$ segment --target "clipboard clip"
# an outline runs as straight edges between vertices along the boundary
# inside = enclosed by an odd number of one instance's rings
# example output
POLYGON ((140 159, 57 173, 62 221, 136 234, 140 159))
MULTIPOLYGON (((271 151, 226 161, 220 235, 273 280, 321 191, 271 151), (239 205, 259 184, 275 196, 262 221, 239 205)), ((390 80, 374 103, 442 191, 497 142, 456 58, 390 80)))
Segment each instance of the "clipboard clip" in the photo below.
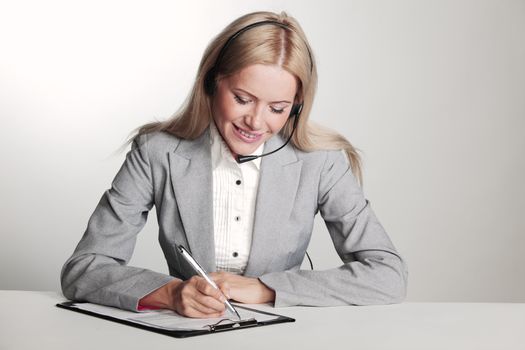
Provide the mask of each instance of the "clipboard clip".
POLYGON ((245 320, 237 321, 230 319, 222 319, 218 322, 214 324, 208 326, 211 332, 213 332, 233 329, 238 328, 244 328, 253 327, 258 325, 257 321, 255 318, 251 318, 245 320), (230 323, 223 323, 225 322, 232 322, 230 323))

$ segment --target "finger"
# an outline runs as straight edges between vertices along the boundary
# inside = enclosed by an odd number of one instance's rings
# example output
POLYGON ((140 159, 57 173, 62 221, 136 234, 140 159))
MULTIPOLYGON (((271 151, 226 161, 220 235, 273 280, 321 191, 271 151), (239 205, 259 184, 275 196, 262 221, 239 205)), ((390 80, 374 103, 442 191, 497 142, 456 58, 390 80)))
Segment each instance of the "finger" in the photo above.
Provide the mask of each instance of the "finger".
POLYGON ((221 315, 224 308, 224 304, 211 297, 201 294, 194 286, 188 285, 181 290, 176 305, 176 311, 180 314, 189 317, 218 317, 221 315))
POLYGON ((189 303, 190 300, 192 302, 188 305, 203 313, 222 312, 226 309, 224 303, 226 300, 220 289, 214 287, 208 283, 205 279, 198 277, 192 277, 189 281, 187 288, 181 293, 189 303))
POLYGON ((192 277, 179 285, 175 292, 175 300, 177 307, 177 311, 185 315, 189 314, 194 307, 195 302, 195 298, 202 294, 197 287, 200 282, 199 277, 192 277))
POLYGON ((230 285, 229 283, 224 281, 225 282, 219 282, 218 285, 219 289, 221 290, 222 294, 226 296, 227 299, 231 299, 231 290, 230 285))
POLYGON ((204 295, 210 296, 210 297, 214 298, 223 303, 226 299, 222 292, 219 288, 216 288, 208 283, 206 280, 203 279, 196 281, 195 286, 198 291, 204 295))
POLYGON ((212 317, 212 315, 219 315, 219 316, 223 314, 225 310, 225 305, 210 297, 202 295, 198 295, 193 299, 188 302, 189 308, 194 310, 198 312, 199 314, 208 315, 208 317, 212 317))
POLYGON ((205 280, 204 278, 197 275, 195 275, 193 276, 187 280, 185 282, 190 285, 195 286, 203 281, 205 282, 205 280))
POLYGON ((219 312, 220 313, 224 312, 226 308, 224 303, 216 299, 209 296, 203 295, 197 295, 194 299, 192 305, 193 307, 201 312, 206 313, 215 313, 219 312))

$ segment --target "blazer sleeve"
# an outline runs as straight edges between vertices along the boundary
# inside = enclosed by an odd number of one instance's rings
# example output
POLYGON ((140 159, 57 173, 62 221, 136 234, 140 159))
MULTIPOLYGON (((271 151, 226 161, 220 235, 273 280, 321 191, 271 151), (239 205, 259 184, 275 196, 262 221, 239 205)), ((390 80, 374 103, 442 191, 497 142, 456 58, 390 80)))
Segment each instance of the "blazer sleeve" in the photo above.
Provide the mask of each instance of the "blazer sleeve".
POLYGON ((327 157, 321 173, 318 192, 318 207, 326 225, 337 252, 344 264, 336 268, 322 271, 310 270, 292 270, 271 273, 261 276, 260 280, 276 292, 275 307, 281 307, 297 305, 318 306, 388 304, 401 302, 405 298, 408 272, 404 262, 376 217, 351 171, 344 152, 327 152, 327 157))
POLYGON ((85 232, 74 252, 62 268, 61 277, 61 285, 64 296, 73 300, 86 301, 136 311, 139 299, 170 281, 173 277, 141 268, 126 266, 132 256, 138 232, 144 227, 149 211, 153 205, 153 189, 151 171, 147 151, 147 134, 134 141, 121 168, 114 179, 111 188, 104 193, 89 221, 85 232))

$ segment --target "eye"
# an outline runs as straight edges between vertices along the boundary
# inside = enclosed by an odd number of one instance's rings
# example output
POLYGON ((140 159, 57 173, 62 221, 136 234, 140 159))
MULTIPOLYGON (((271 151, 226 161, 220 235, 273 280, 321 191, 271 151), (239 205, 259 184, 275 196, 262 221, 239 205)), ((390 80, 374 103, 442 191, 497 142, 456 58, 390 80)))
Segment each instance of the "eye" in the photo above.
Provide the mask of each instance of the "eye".
POLYGON ((244 105, 250 102, 249 100, 245 100, 238 96, 239 95, 234 95, 234 98, 236 102, 242 105, 244 105))
POLYGON ((284 108, 280 109, 276 109, 276 108, 270 106, 270 109, 272 113, 280 114, 284 112, 284 108))

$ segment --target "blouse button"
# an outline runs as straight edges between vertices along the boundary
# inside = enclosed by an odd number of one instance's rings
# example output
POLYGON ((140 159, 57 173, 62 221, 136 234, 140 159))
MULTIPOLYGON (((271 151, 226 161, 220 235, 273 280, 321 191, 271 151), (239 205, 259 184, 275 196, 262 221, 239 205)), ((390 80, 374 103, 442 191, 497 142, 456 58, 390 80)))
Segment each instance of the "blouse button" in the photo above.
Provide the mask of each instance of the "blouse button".
POLYGON ((238 221, 237 222, 241 220, 241 217, 240 216, 236 216, 234 219, 236 220, 234 221, 238 221))
POLYGON ((241 183, 241 180, 236 180, 236 184, 239 185, 241 185, 242 181, 241 183))
POLYGON ((232 256, 234 257, 238 257, 238 252, 233 252, 232 256))

